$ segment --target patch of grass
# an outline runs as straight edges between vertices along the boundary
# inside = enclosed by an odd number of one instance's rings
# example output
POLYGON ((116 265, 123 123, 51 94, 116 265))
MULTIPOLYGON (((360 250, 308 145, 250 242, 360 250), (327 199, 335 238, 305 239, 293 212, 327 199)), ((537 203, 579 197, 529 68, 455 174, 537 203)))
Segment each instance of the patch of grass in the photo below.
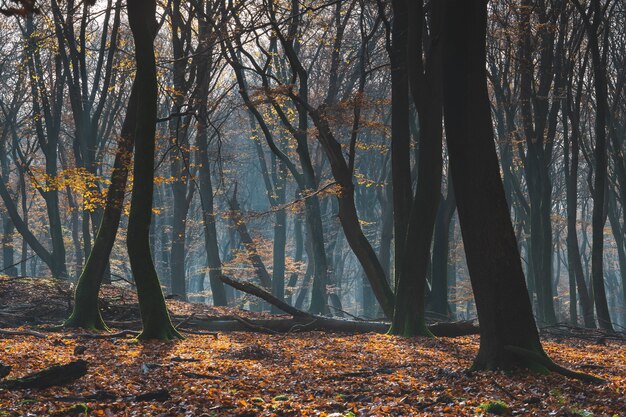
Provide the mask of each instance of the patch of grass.
POLYGON ((478 408, 484 412, 497 415, 506 415, 510 413, 510 407, 504 402, 500 400, 491 401, 484 403, 480 404, 478 408))

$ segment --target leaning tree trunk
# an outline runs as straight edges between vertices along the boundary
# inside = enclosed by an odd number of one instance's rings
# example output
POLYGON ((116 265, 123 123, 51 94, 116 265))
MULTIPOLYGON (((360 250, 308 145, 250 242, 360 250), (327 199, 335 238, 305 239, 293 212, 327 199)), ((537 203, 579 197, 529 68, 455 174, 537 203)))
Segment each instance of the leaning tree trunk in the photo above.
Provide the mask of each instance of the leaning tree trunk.
POLYGON ((122 127, 115 158, 105 208, 94 244, 84 268, 79 278, 74 297, 74 307, 71 315, 64 324, 65 327, 106 330, 107 326, 102 319, 98 305, 98 295, 116 237, 121 217, 129 170, 133 149, 138 97, 136 83, 134 83, 130 95, 126 115, 122 127))
POLYGON ((171 323, 158 277, 154 266, 149 243, 149 237, 154 186, 154 159, 158 93, 155 55, 153 42, 156 29, 155 15, 156 11, 156 0, 135 0, 128 2, 127 6, 129 22, 135 44, 135 53, 137 65, 136 83, 138 96, 142 98, 142 105, 137 108, 137 120, 135 132, 135 155, 133 169, 134 179, 128 227, 127 245, 131 267, 136 284, 143 327, 143 331, 137 338, 144 339, 158 339, 169 340, 182 338, 171 323))
POLYGON ((505 196, 494 142, 486 77, 485 42, 487 15, 487 1, 463 1, 447 1, 445 19, 445 45, 443 59, 444 108, 446 136, 461 228, 470 276, 480 323, 480 348, 473 365, 473 369, 507 369, 518 365, 529 367, 538 363, 511 352, 511 347, 534 353, 547 359, 540 342, 525 281, 516 240, 505 196))

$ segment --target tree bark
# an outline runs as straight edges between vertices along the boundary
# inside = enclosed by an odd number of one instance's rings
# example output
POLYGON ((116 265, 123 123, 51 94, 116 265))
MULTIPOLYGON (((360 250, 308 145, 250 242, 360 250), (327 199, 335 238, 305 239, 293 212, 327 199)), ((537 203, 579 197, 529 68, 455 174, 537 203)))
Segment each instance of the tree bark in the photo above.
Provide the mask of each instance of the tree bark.
POLYGON ((507 369, 519 365, 527 367, 538 366, 537 362, 512 352, 506 347, 513 346, 545 356, 540 342, 524 277, 519 253, 504 191, 495 147, 486 77, 485 44, 487 13, 487 1, 447 0, 445 16, 445 45, 443 57, 443 80, 445 125, 451 170, 469 272, 480 323, 480 348, 473 365, 473 369, 507 369))
POLYGON ((172 325, 152 258, 149 242, 149 236, 152 208, 154 181, 154 159, 158 93, 155 55, 154 50, 156 0, 136 0, 127 3, 129 22, 135 43, 135 54, 137 65, 136 83, 138 96, 142 99, 142 105, 137 107, 137 120, 135 132, 135 155, 133 167, 134 179, 128 228, 127 244, 131 267, 137 288, 139 303, 143 326, 143 331, 137 338, 170 340, 182 337, 172 325))
POLYGON ((116 152, 105 208, 92 249, 77 284, 74 296, 74 305, 72 313, 63 325, 66 327, 104 330, 108 329, 101 316, 98 305, 98 295, 115 241, 122 213, 129 171, 133 151, 138 99, 139 100, 136 82, 134 82, 128 102, 126 115, 121 130, 116 152))

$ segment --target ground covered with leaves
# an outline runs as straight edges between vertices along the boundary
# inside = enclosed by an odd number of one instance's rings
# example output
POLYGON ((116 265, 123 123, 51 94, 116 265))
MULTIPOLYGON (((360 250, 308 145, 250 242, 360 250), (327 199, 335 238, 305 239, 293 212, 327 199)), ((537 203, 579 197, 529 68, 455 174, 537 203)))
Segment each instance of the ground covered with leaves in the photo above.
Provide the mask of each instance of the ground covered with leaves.
POLYGON ((68 415, 72 413, 98 416, 336 416, 429 415, 472 416, 499 412, 504 415, 543 416, 623 416, 626 409, 626 346, 620 342, 601 344, 589 341, 546 342, 546 349, 555 360, 574 369, 592 372, 610 381, 604 385, 591 385, 554 375, 483 373, 467 374, 467 369, 477 349, 477 337, 464 337, 449 339, 402 338, 378 334, 346 335, 311 332, 301 334, 275 335, 244 333, 221 334, 217 337, 190 335, 182 343, 138 342, 131 337, 102 339, 66 338, 67 333, 52 333, 43 338, 28 336, 5 336, 0 341, 1 362, 14 368, 10 376, 21 376, 57 363, 66 363, 81 357, 89 363, 88 374, 70 385, 39 390, 0 390, 0 415, 17 416, 68 415), (148 393, 155 394, 153 399, 138 401, 137 396, 148 393))
MULTIPOLYGON (((626 416, 626 338, 622 335, 605 335, 598 331, 583 331, 561 326, 546 332, 545 350, 559 363, 572 369, 597 375, 607 380, 608 384, 592 385, 558 376, 521 373, 466 373, 478 348, 478 338, 474 336, 451 338, 403 338, 379 334, 350 335, 316 332, 273 334, 245 332, 220 332, 217 336, 193 334, 190 317, 211 320, 228 316, 252 319, 275 318, 267 313, 255 313, 234 308, 215 308, 168 299, 168 305, 176 323, 187 326, 186 340, 178 342, 138 342, 130 333, 116 337, 94 338, 75 331, 49 331, 71 312, 71 288, 68 283, 51 280, 0 277, 0 374, 11 366, 11 372, 2 381, 31 374, 53 365, 83 360, 88 364, 87 374, 69 384, 42 389, 5 389, 0 380, 0 416, 319 416, 468 416, 491 415, 548 416, 626 416)), ((107 322, 137 330, 139 314, 133 289, 108 285, 102 291, 102 309, 107 322)))

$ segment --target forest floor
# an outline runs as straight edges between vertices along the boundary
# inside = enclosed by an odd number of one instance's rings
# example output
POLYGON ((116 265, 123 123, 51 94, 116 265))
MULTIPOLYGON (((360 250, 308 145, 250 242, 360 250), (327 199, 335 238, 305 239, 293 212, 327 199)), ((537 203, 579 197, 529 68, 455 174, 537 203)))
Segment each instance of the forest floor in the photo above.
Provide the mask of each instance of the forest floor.
MULTIPOLYGON (((101 416, 398 416, 422 415, 439 416, 468 416, 489 415, 486 409, 502 410, 504 415, 535 416, 626 416, 626 343, 607 339, 549 338, 544 343, 546 350, 555 361, 572 369, 592 373, 608 380, 608 384, 594 385, 554 375, 542 375, 523 373, 466 373, 479 345, 476 336, 449 338, 403 338, 378 334, 349 335, 318 332, 271 334, 244 332, 220 333, 216 336, 188 334, 184 342, 138 342, 131 336, 96 339, 65 331, 33 335, 0 335, 0 363, 13 367, 8 378, 20 377, 55 364, 64 364, 81 358, 88 363, 88 374, 68 385, 35 390, 0 390, 0 416, 47 416, 78 415, 101 416), (152 400, 138 401, 136 395, 157 393, 152 400)), ((0 321, 4 329, 25 330, 33 328, 4 325, 17 313, 6 313, 10 296, 23 295, 31 300, 11 298, 13 306, 26 305, 38 296, 39 289, 23 294, 31 281, 0 279, 0 321)), ((40 302, 47 306, 57 285, 47 281, 47 297, 40 302)), ((193 309, 197 307, 174 301, 169 307, 193 309)))

